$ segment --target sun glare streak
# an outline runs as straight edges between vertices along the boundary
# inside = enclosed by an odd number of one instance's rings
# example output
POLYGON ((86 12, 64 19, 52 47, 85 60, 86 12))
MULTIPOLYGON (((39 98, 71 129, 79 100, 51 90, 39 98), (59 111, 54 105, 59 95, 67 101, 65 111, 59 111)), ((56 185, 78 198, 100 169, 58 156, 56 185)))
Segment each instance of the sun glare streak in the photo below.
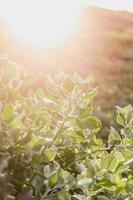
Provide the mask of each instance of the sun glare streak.
POLYGON ((3 7, 1 10, 1 16, 9 29, 16 38, 22 42, 32 45, 42 46, 53 47, 61 43, 70 36, 75 29, 76 24, 79 16, 83 8, 83 0, 21 0, 23 1, 15 0, 4 0, 3 7))

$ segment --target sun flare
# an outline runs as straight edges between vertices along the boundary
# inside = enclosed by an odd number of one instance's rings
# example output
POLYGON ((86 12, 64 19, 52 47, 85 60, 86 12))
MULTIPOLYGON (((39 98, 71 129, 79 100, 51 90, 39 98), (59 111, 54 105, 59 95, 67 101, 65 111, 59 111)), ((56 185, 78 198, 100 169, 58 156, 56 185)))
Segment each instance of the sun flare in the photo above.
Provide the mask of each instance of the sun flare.
POLYGON ((82 10, 83 6, 82 0, 21 0, 23 1, 15 0, 4 0, 3 7, 1 14, 4 21, 9 29, 16 38, 22 42, 26 43, 26 44, 42 46, 53 47, 63 42, 75 29, 76 24, 79 16, 82 10))

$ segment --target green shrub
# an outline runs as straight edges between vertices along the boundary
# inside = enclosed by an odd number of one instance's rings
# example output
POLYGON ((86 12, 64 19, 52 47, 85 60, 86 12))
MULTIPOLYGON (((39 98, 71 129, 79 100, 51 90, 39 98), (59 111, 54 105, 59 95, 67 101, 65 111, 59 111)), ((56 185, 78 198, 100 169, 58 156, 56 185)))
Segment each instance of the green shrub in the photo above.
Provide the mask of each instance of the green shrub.
MULTIPOLYGON (((107 145, 97 136, 102 124, 99 119, 93 115, 92 99, 97 95, 97 88, 93 88, 92 83, 91 76, 83 79, 77 74, 71 76, 60 74, 54 78, 49 78, 44 88, 39 88, 35 91, 30 91, 24 96, 23 91, 29 84, 34 82, 34 77, 26 75, 28 74, 14 71, 15 75, 9 75, 6 67, 1 69, 0 84, 0 200, 64 200, 96 200, 128 200, 133 199, 133 109, 130 105, 123 108, 117 107, 117 123, 122 127, 120 132, 111 127, 107 145)), ((9 69, 13 63, 8 63, 9 69)))

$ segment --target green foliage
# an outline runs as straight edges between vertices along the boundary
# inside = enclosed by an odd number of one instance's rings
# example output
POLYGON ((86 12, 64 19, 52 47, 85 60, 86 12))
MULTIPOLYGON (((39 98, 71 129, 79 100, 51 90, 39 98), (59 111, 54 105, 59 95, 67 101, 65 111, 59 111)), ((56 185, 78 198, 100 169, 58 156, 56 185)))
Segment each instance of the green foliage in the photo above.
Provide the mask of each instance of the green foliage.
POLYGON ((33 84, 33 83, 26 73, 18 74, 16 78, 10 78, 4 82, 4 71, 0 81, 0 199, 3 200, 64 200, 124 200, 133 198, 133 143, 133 109, 131 105, 123 108, 117 107, 117 116, 116 121, 121 127, 121 131, 111 128, 108 140, 108 144, 105 144, 100 137, 98 132, 102 126, 100 120, 93 115, 92 99, 97 95, 97 88, 93 88, 89 78, 85 79, 76 74, 71 76, 60 74, 54 78, 49 77, 44 89, 39 88, 35 91, 30 90, 24 96, 23 92, 28 83, 33 84))

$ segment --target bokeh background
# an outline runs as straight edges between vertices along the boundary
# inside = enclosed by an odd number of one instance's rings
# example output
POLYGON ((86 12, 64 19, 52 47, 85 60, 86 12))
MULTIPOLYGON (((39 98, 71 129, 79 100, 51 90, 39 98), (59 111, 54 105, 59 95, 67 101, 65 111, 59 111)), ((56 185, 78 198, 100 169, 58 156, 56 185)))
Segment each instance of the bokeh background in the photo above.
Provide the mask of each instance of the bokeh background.
MULTIPOLYGON (((122 106, 129 104, 133 104, 133 11, 133 6, 127 1, 123 1, 123 4, 116 0, 116 4, 108 4, 104 1, 90 1, 91 5, 86 4, 83 11, 80 16, 74 33, 64 42, 53 48, 33 48, 22 43, 15 38, 8 30, 8 26, 1 20, 0 25, 0 55, 2 59, 6 54, 15 62, 21 65, 21 66, 38 75, 39 79, 37 84, 41 86, 45 83, 45 78, 47 74, 53 75, 57 73, 61 70, 68 73, 72 73, 77 72, 83 76, 86 76, 91 73, 96 79, 95 84, 99 86, 99 94, 95 101, 95 112, 97 116, 101 118, 103 123, 102 134, 106 137, 107 130, 111 126, 115 126, 115 122, 113 116, 117 105, 122 106)), ((0 58, 0 65, 2 65, 3 60, 0 58)))

